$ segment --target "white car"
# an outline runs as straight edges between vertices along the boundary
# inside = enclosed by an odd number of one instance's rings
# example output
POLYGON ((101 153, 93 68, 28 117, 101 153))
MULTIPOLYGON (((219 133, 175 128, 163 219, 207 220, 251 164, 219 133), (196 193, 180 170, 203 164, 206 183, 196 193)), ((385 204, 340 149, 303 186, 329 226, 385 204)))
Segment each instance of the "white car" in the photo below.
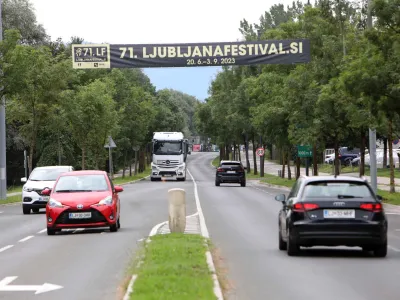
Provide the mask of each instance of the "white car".
MULTIPOLYGON (((389 166, 389 151, 387 151, 386 156, 387 162, 387 166, 383 166, 383 161, 384 153, 383 149, 379 149, 376 149, 376 158, 377 168, 388 168, 389 166)), ((399 158, 397 154, 400 151, 397 149, 393 149, 392 154, 393 152, 393 159, 394 167, 395 167, 399 165, 399 158)), ((365 165, 369 166, 370 164, 370 156, 371 155, 367 154, 365 156, 365 165)))
POLYGON ((25 183, 23 187, 22 194, 22 204, 23 214, 30 214, 31 210, 36 213, 39 212, 40 208, 45 208, 50 197, 41 195, 42 190, 46 188, 52 189, 59 175, 63 173, 72 171, 75 169, 71 166, 47 166, 45 167, 36 167, 31 173, 28 179, 25 177, 21 178, 21 182, 25 183))

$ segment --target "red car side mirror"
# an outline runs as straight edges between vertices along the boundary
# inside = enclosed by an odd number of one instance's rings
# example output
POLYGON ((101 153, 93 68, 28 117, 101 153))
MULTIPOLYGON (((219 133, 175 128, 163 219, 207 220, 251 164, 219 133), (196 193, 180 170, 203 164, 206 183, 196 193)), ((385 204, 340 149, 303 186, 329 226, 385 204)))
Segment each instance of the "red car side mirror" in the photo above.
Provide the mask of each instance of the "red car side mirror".
POLYGON ((49 196, 51 193, 51 189, 47 188, 46 188, 44 189, 43 189, 41 193, 43 194, 41 195, 49 196))
POLYGON ((119 193, 124 191, 123 187, 121 186, 114 186, 114 189, 116 193, 119 193))

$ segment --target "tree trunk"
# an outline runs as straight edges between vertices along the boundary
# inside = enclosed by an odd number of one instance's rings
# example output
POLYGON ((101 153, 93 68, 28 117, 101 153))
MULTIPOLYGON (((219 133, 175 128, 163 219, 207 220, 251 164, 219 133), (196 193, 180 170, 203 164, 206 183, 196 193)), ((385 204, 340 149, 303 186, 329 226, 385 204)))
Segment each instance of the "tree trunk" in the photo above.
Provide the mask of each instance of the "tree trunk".
POLYGON ((388 144, 388 138, 384 138, 383 141, 384 141, 383 158, 383 168, 386 168, 388 164, 387 160, 388 144))
POLYGON ((257 169, 257 165, 256 150, 255 143, 254 134, 252 139, 253 151, 253 161, 254 167, 253 165, 254 171, 254 175, 257 175, 258 173, 257 169))
POLYGON ((250 173, 251 171, 250 163, 249 159, 248 146, 248 141, 246 137, 247 137, 247 132, 244 136, 245 152, 246 165, 247 169, 247 173, 250 173))
POLYGON ((292 179, 290 165, 291 151, 288 151, 287 158, 287 163, 288 179, 290 180, 292 179))
POLYGON ((392 120, 389 120, 389 134, 388 138, 389 154, 390 176, 390 193, 395 193, 395 185, 394 174, 393 147, 393 127, 392 120))
POLYGON ((315 142, 313 145, 313 176, 318 176, 318 161, 317 159, 318 155, 317 150, 317 146, 315 142))
POLYGON ((129 177, 133 176, 132 175, 132 162, 130 159, 129 172, 129 177))
POLYGON ((137 175, 139 166, 138 151, 135 151, 135 162, 134 171, 134 175, 137 175))
MULTIPOLYGON (((85 144, 82 148, 82 155, 81 166, 82 170, 85 170, 85 160, 86 150, 86 146, 85 144)), ((110 171, 111 173, 111 170, 110 171)))
POLYGON ((142 173, 144 170, 145 159, 145 155, 143 154, 145 154, 143 150, 140 150, 139 155, 139 173, 142 173))
POLYGON ((285 150, 283 147, 281 154, 282 152, 282 176, 280 177, 285 178, 285 171, 286 161, 285 157, 286 153, 285 155, 285 150))
POLYGON ((360 156, 359 171, 359 175, 360 177, 365 175, 365 154, 366 138, 366 134, 364 129, 362 129, 361 132, 361 151, 360 156))
POLYGON ((32 172, 33 168, 33 159, 36 146, 36 138, 34 137, 35 133, 32 133, 32 136, 30 144, 29 155, 28 166, 29 172, 32 172))
POLYGON ((122 178, 125 178, 125 173, 127 166, 127 152, 125 149, 124 154, 124 158, 123 169, 122 178))
POLYGON ((300 157, 297 156, 296 159, 296 178, 297 180, 300 176, 300 172, 301 162, 300 157))
POLYGON ((241 148, 239 143, 238 148, 238 159, 241 163, 242 161, 241 156, 241 152, 240 149, 241 151, 240 147, 241 148))
MULTIPOLYGON (((260 156, 260 177, 264 177, 264 163, 265 151, 263 156, 260 156)), ((260 147, 263 147, 265 149, 261 143, 260 147)))
POLYGON ((338 141, 336 137, 335 138, 334 146, 335 156, 334 164, 335 166, 334 171, 334 175, 337 176, 338 176, 340 172, 340 168, 339 163, 340 163, 339 154, 339 150, 338 141))
POLYGON ((237 143, 233 142, 233 151, 232 160, 236 160, 236 144, 237 143))

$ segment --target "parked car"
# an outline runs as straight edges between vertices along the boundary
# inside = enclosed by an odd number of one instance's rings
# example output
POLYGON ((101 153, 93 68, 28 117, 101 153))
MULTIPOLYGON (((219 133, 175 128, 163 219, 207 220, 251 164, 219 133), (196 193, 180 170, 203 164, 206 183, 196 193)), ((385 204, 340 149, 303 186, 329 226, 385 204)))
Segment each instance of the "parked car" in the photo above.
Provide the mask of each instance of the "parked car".
MULTIPOLYGON (((388 168, 390 167, 389 160, 389 151, 386 152, 386 158, 387 164, 385 167, 383 164, 384 153, 383 149, 376 149, 376 158, 377 168, 388 168)), ((393 156, 393 162, 395 167, 398 166, 399 166, 399 160, 398 153, 400 153, 400 150, 398 149, 394 149, 392 150, 393 156)), ((371 155, 367 154, 365 156, 365 165, 369 166, 370 164, 370 156, 371 155)))
POLYGON ((42 193, 47 196, 51 196, 46 208, 46 215, 47 231, 48 235, 53 235, 63 229, 72 228, 80 228, 109 227, 111 232, 116 232, 121 227, 120 222, 120 210, 121 208, 119 194, 124 189, 120 186, 114 186, 106 171, 73 171, 61 175, 56 182, 53 189, 45 189, 42 193))
POLYGON ((376 196, 367 181, 361 178, 346 176, 326 176, 308 177, 302 176, 296 181, 287 198, 285 194, 276 195, 275 199, 283 204, 279 214, 279 250, 286 250, 289 256, 297 255, 302 247, 325 246, 340 246, 361 247, 365 251, 372 251, 376 257, 385 257, 387 253, 387 236, 388 222, 383 207, 380 196, 376 196))
POLYGON ((26 183, 23 185, 22 196, 22 206, 23 214, 30 214, 32 211, 36 213, 42 208, 45 208, 48 201, 49 197, 42 194, 42 190, 46 188, 52 188, 57 179, 60 174, 67 172, 73 171, 75 169, 71 166, 45 166, 43 167, 37 167, 33 170, 28 178, 25 177, 21 178, 21 182, 26 183))
POLYGON ((246 167, 244 167, 240 161, 234 161, 222 160, 217 168, 216 173, 215 182, 215 186, 220 186, 221 183, 237 183, 241 184, 242 188, 246 186, 246 175, 245 173, 246 167))

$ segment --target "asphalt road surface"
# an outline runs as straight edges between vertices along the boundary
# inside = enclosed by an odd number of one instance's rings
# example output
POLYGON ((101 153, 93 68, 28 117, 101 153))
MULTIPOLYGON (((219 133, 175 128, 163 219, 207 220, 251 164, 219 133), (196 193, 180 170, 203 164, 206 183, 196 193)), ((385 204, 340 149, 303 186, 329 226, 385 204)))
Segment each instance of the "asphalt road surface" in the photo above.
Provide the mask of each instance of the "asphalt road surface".
POLYGON ((46 299, 69 300, 111 300, 116 299, 118 289, 126 274, 126 269, 138 244, 138 240, 145 238, 156 224, 168 220, 168 212, 167 193, 168 189, 177 187, 186 189, 187 195, 187 215, 196 213, 193 184, 188 175, 188 180, 184 182, 153 182, 146 180, 124 186, 125 191, 120 194, 121 200, 121 229, 115 233, 111 233, 108 229, 72 231, 47 237, 45 217, 44 213, 23 215, 21 205, 7 206, 0 206, 0 300, 46 299), (39 285, 43 290, 50 286, 42 286, 46 283, 62 286, 62 288, 35 295, 39 285), (23 291, 4 291, 4 286, 9 289, 20 289, 23 291), (16 276, 15 280, 11 281, 12 277, 16 276))
POLYGON ((281 204, 274 200, 274 196, 279 193, 288 193, 248 181, 247 187, 241 187, 237 184, 223 185, 219 187, 214 186, 215 169, 211 167, 211 160, 218 154, 214 153, 196 153, 190 165, 190 170, 197 182, 200 201, 211 239, 219 249, 228 268, 231 283, 234 287, 227 299, 252 300, 268 299, 285 300, 370 300, 375 299, 396 300, 400 299, 399 281, 400 275, 400 215, 389 215, 389 252, 386 258, 376 258, 362 253, 360 248, 312 248, 298 257, 288 257, 285 251, 278 251, 278 214, 281 204))

